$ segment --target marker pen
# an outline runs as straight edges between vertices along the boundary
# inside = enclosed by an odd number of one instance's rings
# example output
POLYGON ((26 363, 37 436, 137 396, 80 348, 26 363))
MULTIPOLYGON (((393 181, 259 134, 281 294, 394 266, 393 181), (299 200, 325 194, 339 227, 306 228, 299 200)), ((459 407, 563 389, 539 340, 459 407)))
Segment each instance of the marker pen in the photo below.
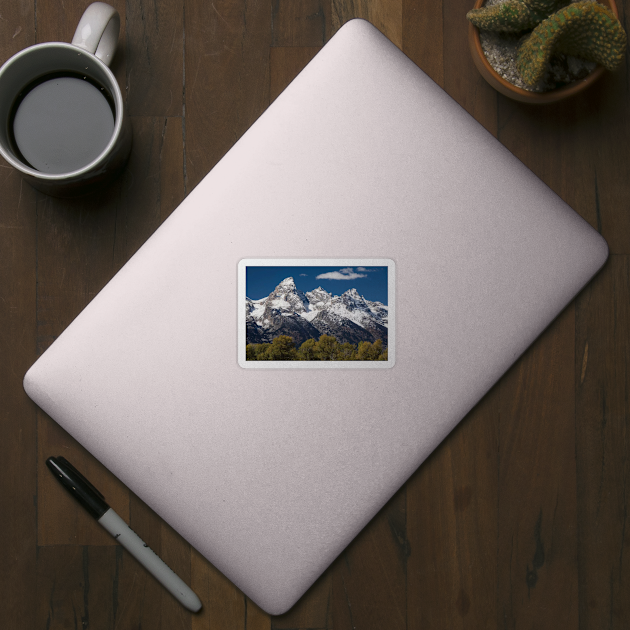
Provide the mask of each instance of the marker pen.
POLYGON ((63 457, 50 457, 45 463, 58 480, 87 511, 124 547, 186 608, 194 612, 200 611, 202 603, 194 592, 135 534, 118 514, 105 502, 104 497, 82 474, 63 457))

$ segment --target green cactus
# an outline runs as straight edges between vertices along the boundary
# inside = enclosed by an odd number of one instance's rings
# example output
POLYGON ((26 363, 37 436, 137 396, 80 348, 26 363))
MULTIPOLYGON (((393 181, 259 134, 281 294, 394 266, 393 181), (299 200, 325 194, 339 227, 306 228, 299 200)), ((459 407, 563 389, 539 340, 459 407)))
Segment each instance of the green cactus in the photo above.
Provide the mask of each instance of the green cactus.
POLYGON ((528 85, 533 85, 543 78, 548 67, 548 63, 553 53, 564 53, 598 63, 610 70, 614 70, 621 62, 624 56, 627 41, 626 34, 616 17, 609 9, 596 2, 586 0, 568 5, 541 22, 523 42, 519 49, 517 59, 517 68, 523 79, 528 85))
POLYGON ((568 0, 506 0, 505 2, 469 11, 466 16, 474 25, 483 30, 514 33, 532 29, 553 12, 567 4, 568 0))

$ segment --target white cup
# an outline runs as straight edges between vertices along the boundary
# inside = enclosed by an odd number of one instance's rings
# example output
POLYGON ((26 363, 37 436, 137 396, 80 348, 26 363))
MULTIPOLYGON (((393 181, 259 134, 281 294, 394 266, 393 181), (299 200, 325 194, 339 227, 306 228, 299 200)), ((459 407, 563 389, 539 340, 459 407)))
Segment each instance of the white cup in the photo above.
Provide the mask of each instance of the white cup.
MULTIPOLYGON (((83 14, 71 43, 52 42, 35 45, 18 52, 0 68, 0 154, 34 187, 47 194, 62 197, 76 196, 106 184, 121 171, 130 153, 132 137, 130 124, 125 112, 123 96, 114 75, 108 67, 115 53, 120 26, 120 14, 112 7, 100 1, 90 5, 83 14), (43 169, 34 168, 21 152, 14 133, 14 121, 28 94, 34 91, 36 86, 60 76, 66 76, 84 80, 99 88, 106 97, 113 115, 113 130, 109 137, 110 127, 98 127, 105 147, 100 151, 100 144, 94 145, 92 153, 97 152, 85 164, 81 164, 81 156, 75 156, 74 165, 66 172, 47 172, 43 169)), ((54 124, 44 127, 44 135, 50 132, 53 139, 54 124)), ((46 150, 52 150, 53 145, 46 135, 46 150)), ((60 148, 65 138, 58 137, 60 148)))

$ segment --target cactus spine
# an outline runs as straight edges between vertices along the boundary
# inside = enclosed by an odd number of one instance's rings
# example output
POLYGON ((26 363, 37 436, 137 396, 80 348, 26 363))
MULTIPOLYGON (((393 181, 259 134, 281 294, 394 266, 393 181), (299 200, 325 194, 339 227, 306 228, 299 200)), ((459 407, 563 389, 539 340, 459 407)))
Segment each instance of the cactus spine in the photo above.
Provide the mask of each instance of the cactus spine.
POLYGON ((610 70, 617 68, 623 59, 627 41, 626 35, 615 15, 607 8, 595 2, 586 0, 568 5, 541 22, 524 41, 519 50, 517 60, 517 68, 523 79, 528 85, 533 85, 543 78, 553 53, 564 53, 598 63, 610 70))
POLYGON ((519 32, 533 28, 555 11, 566 4, 568 0, 506 0, 505 2, 469 11, 466 16, 474 25, 483 30, 512 33, 519 32))

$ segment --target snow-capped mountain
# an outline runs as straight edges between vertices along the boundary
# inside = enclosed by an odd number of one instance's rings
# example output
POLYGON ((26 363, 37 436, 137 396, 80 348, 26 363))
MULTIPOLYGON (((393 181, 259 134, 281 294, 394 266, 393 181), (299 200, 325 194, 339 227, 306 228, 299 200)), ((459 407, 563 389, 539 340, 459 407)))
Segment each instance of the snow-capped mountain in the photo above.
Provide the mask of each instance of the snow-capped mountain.
POLYGON ((297 347, 310 338, 318 339, 323 334, 334 336, 340 343, 348 342, 355 344, 361 341, 374 341, 381 338, 387 346, 388 330, 388 307, 380 302, 367 300, 353 288, 338 296, 333 295, 320 287, 305 293, 297 289, 293 277, 288 277, 281 282, 269 296, 256 300, 246 299, 246 311, 247 343, 258 343, 269 342, 279 335, 287 335, 292 336, 297 347))

